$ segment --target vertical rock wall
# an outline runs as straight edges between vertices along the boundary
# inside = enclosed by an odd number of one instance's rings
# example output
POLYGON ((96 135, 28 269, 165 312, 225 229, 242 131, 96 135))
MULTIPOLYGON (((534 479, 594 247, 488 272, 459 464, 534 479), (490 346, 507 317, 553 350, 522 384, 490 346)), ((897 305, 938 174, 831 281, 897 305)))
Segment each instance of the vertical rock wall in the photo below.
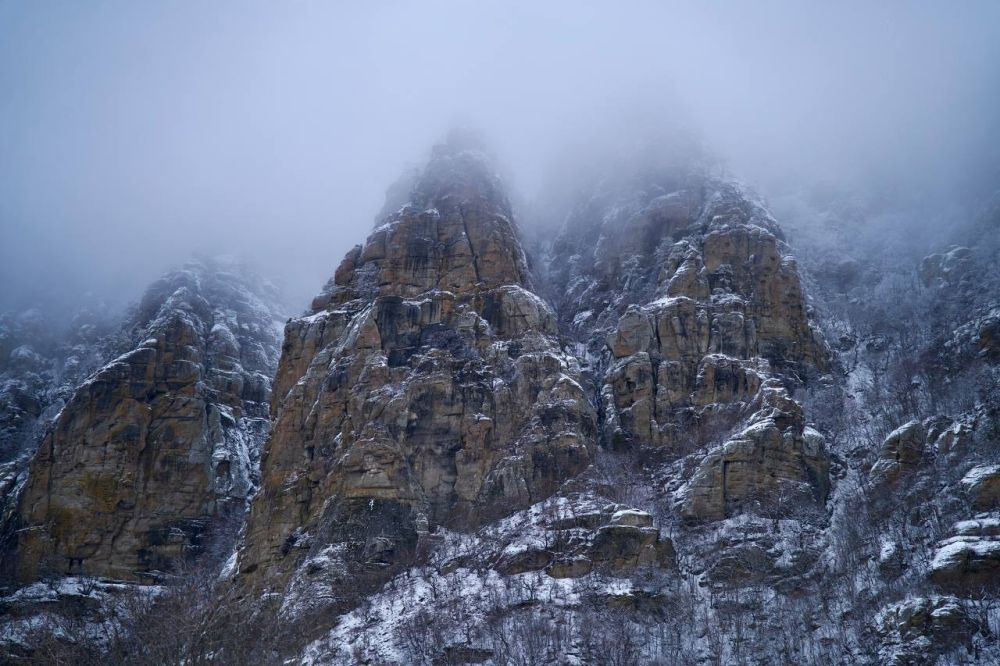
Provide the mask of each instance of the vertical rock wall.
POLYGON ((143 581, 158 580, 186 555, 196 552, 211 521, 229 509, 238 512, 256 482, 259 447, 268 430, 267 407, 277 352, 276 312, 266 285, 245 279, 226 263, 196 263, 153 283, 125 327, 135 346, 100 369, 79 387, 53 423, 31 465, 27 484, 20 498, 14 568, 17 579, 26 582, 50 575, 79 574, 143 581))
POLYGON ((364 244, 348 254, 308 316, 288 323, 275 389, 273 433, 263 461, 263 487, 253 504, 239 566, 246 582, 280 588, 297 571, 295 585, 330 587, 334 603, 344 602, 345 587, 355 591, 382 580, 391 567, 413 561, 420 541, 440 526, 466 530, 545 498, 588 466, 596 439, 595 414, 580 381, 579 363, 559 345, 557 321, 549 305, 533 292, 525 257, 502 187, 481 152, 455 141, 439 146, 414 184, 407 203, 384 219, 364 244))

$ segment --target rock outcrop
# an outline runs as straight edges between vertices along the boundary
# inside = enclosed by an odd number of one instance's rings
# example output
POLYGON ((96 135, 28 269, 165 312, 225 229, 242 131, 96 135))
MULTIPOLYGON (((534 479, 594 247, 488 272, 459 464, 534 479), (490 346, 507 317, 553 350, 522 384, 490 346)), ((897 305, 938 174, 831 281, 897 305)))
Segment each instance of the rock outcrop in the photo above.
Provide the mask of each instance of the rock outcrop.
POLYGON ((718 520, 753 504, 795 506, 801 503, 823 506, 829 486, 827 455, 822 435, 807 428, 801 407, 789 397, 788 389, 829 369, 829 351, 811 322, 794 259, 786 253, 778 227, 768 212, 737 186, 705 178, 658 174, 652 182, 634 181, 629 188, 609 184, 572 215, 552 252, 552 279, 563 325, 588 347, 601 394, 603 440, 613 448, 656 447, 672 455, 684 455, 714 443, 682 493, 683 514, 693 520, 718 520))
POLYGON ((27 480, 29 464, 48 426, 72 395, 75 388, 113 354, 116 337, 113 333, 118 321, 103 303, 83 302, 68 322, 56 316, 32 309, 15 314, 0 314, 0 553, 7 553, 14 548, 18 500, 27 480))
POLYGON ((52 575, 79 574, 140 581, 155 580, 167 574, 178 560, 196 550, 211 521, 228 510, 239 513, 256 482, 259 447, 268 429, 267 408, 278 346, 273 287, 239 274, 234 265, 219 261, 192 264, 152 284, 123 329, 133 347, 101 368, 75 391, 46 435, 33 462, 19 503, 17 545, 13 555, 16 578, 25 582, 52 575))
MULTIPOLYGON (((607 502, 549 524, 535 512, 543 507, 596 505, 597 473, 586 474, 602 447, 623 455, 649 448, 674 461, 687 456, 688 477, 676 493, 679 517, 695 523, 717 521, 746 512, 785 518, 821 515, 829 489, 829 460, 823 436, 809 427, 792 390, 829 369, 828 349, 810 321, 798 274, 768 213, 735 186, 706 179, 643 195, 629 208, 619 192, 579 210, 545 258, 551 270, 540 277, 531 273, 502 188, 479 150, 453 142, 436 148, 428 165, 412 183, 408 201, 385 214, 365 243, 350 251, 306 316, 288 322, 272 403, 273 430, 262 462, 262 489, 254 500, 238 560, 239 580, 246 589, 282 591, 286 613, 346 612, 399 572, 436 564, 439 577, 459 576, 464 567, 487 568, 507 578, 533 574, 570 583, 608 576, 667 575, 678 567, 675 546, 648 512, 607 502), (462 533, 475 545, 466 554, 442 561, 442 544, 453 542, 462 533), (507 521, 522 515, 521 538, 507 521), (558 304, 555 312, 539 293, 558 304)), ((800 557, 771 564, 767 580, 802 574, 815 560, 811 548, 800 557)), ((650 503, 676 510, 669 492, 650 503)))
POLYGON ((887 436, 880 450, 878 459, 871 469, 870 474, 873 480, 890 484, 897 482, 901 477, 915 470, 924 462, 926 441, 928 437, 926 427, 919 421, 911 421, 898 428, 887 436))
POLYGON ((581 384, 579 363, 559 345, 557 320, 550 306, 533 292, 527 263, 503 189, 481 152, 456 140, 438 147, 411 189, 408 203, 381 220, 365 244, 350 251, 308 316, 288 323, 273 403, 274 429, 264 457, 262 489, 253 504, 239 566, 245 582, 279 588, 295 573, 295 587, 324 579, 355 592, 384 579, 393 566, 413 561, 421 535, 439 528, 469 529, 542 500, 588 466, 596 439, 595 413, 581 384), (309 558, 315 566, 299 568, 309 558))
MULTIPOLYGON (((567 481, 548 498, 501 519, 486 518, 471 528, 436 523, 425 511, 412 520, 413 566, 395 556, 406 542, 371 499, 356 510, 384 528, 347 533, 336 512, 339 494, 328 494, 332 529, 291 530, 287 547, 304 551, 283 612, 313 618, 309 599, 344 598, 365 569, 345 566, 345 550, 392 581, 364 594, 305 655, 313 663, 391 662, 406 653, 415 662, 444 663, 460 650, 479 659, 546 664, 568 655, 583 663, 612 663, 628 649, 627 663, 937 663, 980 663, 996 654, 992 618, 998 558, 993 471, 996 461, 995 295, 983 243, 954 239, 966 246, 925 262, 923 289, 917 267, 926 251, 907 215, 865 231, 880 210, 851 204, 849 225, 838 216, 807 220, 817 239, 801 274, 769 212, 741 188, 688 170, 646 172, 609 168, 612 177, 588 190, 553 245, 542 241, 536 289, 554 304, 559 330, 579 365, 577 380, 598 411, 589 468, 567 481), (816 315, 838 350, 830 351, 811 320, 816 315), (814 313, 805 297, 803 283, 819 296, 814 313), (844 241, 831 252, 830 233, 844 241)), ((289 375, 290 399, 317 383, 302 365, 289 375)), ((295 341, 288 359, 310 358, 342 333, 322 343, 295 341)), ((332 288, 317 302, 320 319, 337 308, 332 288)), ((327 412, 310 396, 300 424, 327 412)), ((359 249, 337 274, 346 276, 363 264, 359 249)), ((302 491, 299 505, 312 508, 319 500, 302 491)), ((325 355, 319 378, 337 366, 325 355)), ((305 486, 308 467, 291 477, 305 486)), ((395 493, 395 482, 382 483, 380 492, 395 493)))
POLYGON ((368 239, 348 253, 306 313, 285 323, 283 346, 266 290, 220 265, 195 267, 157 282, 117 336, 83 322, 64 342, 49 340, 37 312, 0 319, 0 544, 6 568, 28 586, 0 584, 0 648, 6 659, 44 659, 56 633, 69 649, 101 654, 90 638, 121 630, 129 656, 175 623, 199 638, 177 649, 149 650, 153 662, 364 664, 401 663, 1000 663, 996 638, 1000 574, 1000 272, 1000 195, 985 220, 964 230, 922 223, 924 199, 894 211, 891 192, 873 198, 789 193, 782 228, 751 192, 714 174, 650 144, 618 163, 599 163, 605 180, 591 181, 580 164, 559 175, 584 199, 534 201, 538 233, 522 237, 501 183, 475 140, 456 134, 432 152, 429 164, 396 182, 368 239), (230 540, 193 570, 171 571, 177 561, 207 547, 222 522, 230 540), (155 600, 128 623, 118 611, 138 598, 155 600), (168 582, 151 590, 132 583, 168 582))
POLYGON ((1000 586, 1000 518, 994 515, 958 522, 953 529, 954 535, 938 544, 929 568, 930 579, 945 588, 968 593, 979 593, 984 590, 995 592, 1000 586))
POLYGON ((955 646, 968 642, 977 630, 976 621, 957 598, 938 595, 938 597, 915 597, 889 605, 880 613, 876 630, 882 642, 880 649, 882 663, 902 666, 914 664, 935 664, 940 654, 955 646))
POLYGON ((806 426, 800 405, 790 398, 777 381, 772 379, 761 390, 759 408, 753 412, 749 425, 718 449, 714 449, 701 461, 692 477, 679 493, 681 502, 681 515, 690 520, 719 520, 751 508, 758 513, 789 516, 805 514, 808 510, 823 506, 830 486, 829 473, 830 462, 823 435, 806 426))
POLYGON ((114 317, 102 303, 87 303, 67 322, 33 308, 17 314, 0 313, 0 463, 6 463, 21 455, 33 453, 46 425, 72 395, 73 389, 106 360, 113 342, 114 317))
MULTIPOLYGON (((393 604, 396 593, 421 599, 421 576, 446 590, 475 589, 492 618, 513 617, 541 590, 607 608, 662 609, 682 567, 713 587, 771 584, 794 588, 819 562, 831 463, 824 437, 809 425, 794 391, 830 370, 830 353, 810 319, 797 268, 768 212, 737 186, 705 178, 664 179, 637 192, 617 184, 572 214, 557 242, 543 251, 548 271, 531 272, 501 187, 479 150, 451 143, 436 148, 427 167, 412 181, 407 200, 391 190, 386 212, 366 242, 350 251, 306 316, 288 322, 272 403, 273 430, 262 462, 262 489, 254 499, 238 561, 238 583, 253 594, 278 592, 287 617, 320 617, 332 611, 348 627, 365 604, 393 604), (718 527, 741 519, 746 539, 726 539, 718 527)), ((330 661, 349 660, 335 630, 317 651, 330 661)), ((385 647, 404 622, 419 621, 408 607, 386 625, 385 647)), ((470 628, 460 644, 483 650, 470 628)), ((552 612, 579 613, 576 600, 552 612)))
POLYGON ((979 465, 972 468, 962 479, 961 483, 970 499, 973 509, 980 512, 1000 509, 1000 465, 979 465))
POLYGON ((645 512, 610 504, 599 508, 588 507, 577 513, 573 502, 559 497, 544 506, 541 516, 531 515, 528 521, 497 531, 506 543, 493 563, 489 561, 490 553, 485 560, 466 559, 463 564, 473 566, 490 565, 506 577, 533 571, 541 571, 555 579, 580 578, 594 573, 620 577, 626 577, 643 571, 672 569, 675 565, 675 553, 672 542, 655 526, 653 517, 645 512))
POLYGON ((954 286, 973 268, 972 251, 967 247, 954 246, 944 253, 935 253, 924 258, 920 265, 919 274, 925 286, 954 286))

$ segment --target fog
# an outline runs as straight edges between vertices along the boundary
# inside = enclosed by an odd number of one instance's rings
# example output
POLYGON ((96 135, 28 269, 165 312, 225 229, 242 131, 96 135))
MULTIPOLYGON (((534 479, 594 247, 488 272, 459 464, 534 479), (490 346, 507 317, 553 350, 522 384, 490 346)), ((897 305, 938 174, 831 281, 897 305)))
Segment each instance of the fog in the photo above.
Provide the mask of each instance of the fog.
POLYGON ((584 146, 636 139, 635 127, 678 126, 696 135, 731 173, 767 194, 828 180, 849 187, 900 187, 970 198, 1000 184, 1000 2, 719 3, 612 2, 23 2, 0 0, 0 309, 42 302, 65 308, 88 291, 113 300, 133 299, 153 277, 197 252, 239 254, 282 283, 292 302, 303 308, 351 246, 365 239, 388 186, 406 166, 420 163, 434 142, 456 123, 475 126, 484 132, 520 201, 541 197, 560 156, 584 146))

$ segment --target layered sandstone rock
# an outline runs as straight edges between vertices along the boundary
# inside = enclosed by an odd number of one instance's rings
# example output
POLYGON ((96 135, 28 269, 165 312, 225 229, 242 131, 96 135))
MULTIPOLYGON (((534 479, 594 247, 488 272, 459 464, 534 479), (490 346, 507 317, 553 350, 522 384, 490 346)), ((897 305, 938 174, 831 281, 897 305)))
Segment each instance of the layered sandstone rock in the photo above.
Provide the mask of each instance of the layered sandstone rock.
MULTIPOLYGON (((64 321, 65 312, 46 313, 34 308, 18 313, 0 313, 0 561, 6 562, 17 543, 18 501, 27 481, 30 462, 48 427, 81 382, 114 354, 115 331, 120 321, 103 302, 96 300, 79 301, 76 314, 64 321)), ((0 570, 0 578, 6 577, 9 572, 4 565, 0 570)))
POLYGON ((355 590, 383 579, 386 571, 415 557, 422 536, 439 528, 469 529, 548 497, 566 480, 588 467, 595 440, 595 413, 580 383, 579 363, 559 347, 556 318, 550 307, 534 293, 507 199, 481 152, 454 141, 438 147, 411 190, 408 204, 384 218, 365 243, 349 253, 307 317, 289 322, 275 388, 274 427, 263 464, 263 486, 253 505, 239 567, 246 582, 278 587, 297 571, 293 587, 321 584, 333 589, 333 604, 343 601, 345 585, 355 590), (312 564, 297 570, 307 558, 312 564))
POLYGON ((278 348, 272 287, 241 275, 226 261, 195 263, 152 284, 124 328, 134 347, 97 371, 72 395, 43 441, 30 468, 27 484, 20 499, 15 568, 17 578, 25 582, 52 575, 77 574, 146 581, 167 573, 181 557, 196 551, 209 522, 230 507, 238 513, 255 483, 260 444, 268 428, 267 407, 278 348))
MULTIPOLYGON (((615 640, 644 635, 640 651, 654 642, 642 626, 669 627, 695 638, 690 653, 642 653, 635 662, 747 661, 747 655, 709 646, 715 635, 781 662, 800 663, 825 653, 831 660, 907 663, 937 659, 936 647, 972 641, 978 627, 966 621, 967 597, 996 575, 996 525, 992 515, 957 525, 951 539, 940 541, 930 578, 957 596, 911 600, 900 593, 927 595, 927 534, 960 518, 967 501, 991 511, 995 431, 974 428, 970 417, 932 418, 884 393, 887 369, 902 369, 887 351, 915 341, 909 315, 886 318, 887 300, 914 287, 912 264, 898 286, 887 268, 844 253, 806 280, 830 282, 852 318, 868 304, 882 309, 871 320, 825 321, 845 352, 836 366, 812 323, 796 266, 774 220, 752 197, 733 185, 681 170, 675 173, 621 174, 592 189, 552 247, 541 243, 545 261, 536 287, 554 303, 559 327, 580 364, 579 380, 598 410, 592 466, 544 500, 501 520, 484 519, 475 530, 432 529, 434 520, 419 512, 408 537, 424 557, 339 617, 328 638, 311 646, 307 659, 317 662, 393 661, 411 638, 438 633, 478 650, 528 635, 539 618, 571 636, 579 657, 592 612, 615 608, 606 625, 625 627, 615 640), (922 419, 903 427, 874 452, 868 446, 871 431, 915 417, 922 419), (973 454, 980 469, 959 484, 973 454), (871 602, 881 593, 896 595, 890 607, 871 602), (489 633, 517 626, 498 643, 489 633), (862 595, 843 595, 864 579, 862 595), (835 600, 830 609, 811 603, 816 599, 835 600)), ((342 553, 351 549, 373 569, 390 570, 407 541, 387 532, 378 502, 369 500, 353 514, 371 516, 371 525, 347 535, 312 529, 291 532, 287 547, 307 553, 292 586, 302 599, 342 595, 359 580, 342 553)), ((928 281, 946 295, 974 284, 962 250, 928 263, 928 281)), ((308 361, 328 342, 316 333, 296 334, 287 386, 309 390, 308 361)), ((981 311, 961 339, 960 349, 991 359, 992 326, 981 311)), ((902 374, 890 386, 919 394, 926 377, 902 374)), ((337 282, 364 266, 361 247, 339 269, 337 282)), ((380 493, 396 493, 396 482, 369 466, 380 493)), ((333 287, 317 301, 317 313, 338 308, 333 287)), ((420 653, 426 661, 447 661, 448 649, 420 653)), ((985 402, 976 403, 976 423, 990 423, 985 402)), ((332 354, 316 374, 328 376, 332 354)), ((296 601, 284 610, 306 609, 296 601)))
POLYGON ((514 576, 528 572, 542 572, 551 578, 579 578, 595 573, 603 577, 628 577, 640 572, 665 572, 676 568, 676 555, 672 541, 650 513, 619 504, 606 502, 590 494, 567 493, 556 495, 508 518, 480 528, 475 535, 490 547, 470 541, 459 545, 456 553, 445 549, 436 555, 443 571, 451 571, 459 567, 494 570, 505 576, 514 576))
POLYGON ((675 567, 675 552, 671 539, 663 535, 650 514, 612 504, 577 514, 572 512, 573 502, 560 497, 545 508, 559 517, 540 518, 533 515, 526 523, 515 526, 501 526, 496 533, 505 544, 495 562, 483 561, 482 556, 469 558, 464 564, 474 566, 491 566, 506 577, 532 571, 541 571, 553 578, 580 578, 595 573, 607 576, 626 577, 642 571, 669 571, 675 567), (570 515, 560 515, 560 510, 570 515))
POLYGON ((776 235, 738 218, 724 224, 709 212, 716 228, 703 235, 704 229, 686 229, 696 236, 674 243, 661 270, 655 298, 642 306, 631 305, 607 338, 613 359, 603 391, 609 408, 604 426, 611 437, 639 443, 677 447, 681 439, 689 439, 691 426, 709 430, 730 427, 740 412, 739 405, 752 399, 774 367, 809 372, 825 366, 824 350, 807 319, 804 300, 793 261, 780 254, 776 235))
POLYGON ((477 571, 494 613, 517 612, 504 605, 535 584, 589 597, 606 581, 669 580, 683 567, 713 586, 767 582, 791 587, 816 565, 831 464, 823 436, 809 426, 793 391, 830 368, 828 350, 811 323, 796 266, 767 211, 734 185, 698 177, 658 178, 639 189, 601 191, 571 217, 559 239, 546 252, 547 273, 531 274, 502 190, 479 151, 454 143, 437 148, 404 200, 390 192, 387 212, 365 243, 350 251, 307 315, 288 323, 272 406, 274 423, 237 568, 244 590, 281 592, 282 610, 293 618, 348 614, 427 575, 450 589, 477 571), (743 518, 753 528, 743 540, 724 540, 714 526, 743 518), (781 520, 780 534, 768 541, 767 528, 781 520), (749 551, 760 552, 760 567, 745 561, 749 551), (625 477, 640 487, 615 487, 625 477))

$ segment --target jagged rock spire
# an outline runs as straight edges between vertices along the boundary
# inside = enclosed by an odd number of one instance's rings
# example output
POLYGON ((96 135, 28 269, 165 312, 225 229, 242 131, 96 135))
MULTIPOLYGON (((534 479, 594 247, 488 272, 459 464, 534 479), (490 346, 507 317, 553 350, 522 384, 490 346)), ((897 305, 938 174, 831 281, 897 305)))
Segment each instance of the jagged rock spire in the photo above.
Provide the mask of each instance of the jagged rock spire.
POLYGON ((247 582, 280 586, 292 577, 293 598, 314 598, 309 586, 328 586, 334 604, 347 604, 342 576, 352 576, 357 588, 378 584, 390 569, 414 559, 423 525, 468 528, 543 499, 588 465, 595 436, 594 412, 579 382, 579 364, 559 348, 554 312, 530 288, 527 264, 503 188, 484 153, 459 136, 436 148, 412 187, 407 203, 387 216, 363 245, 351 250, 307 317, 289 322, 275 390, 275 424, 264 462, 264 483, 252 509, 240 566, 247 582))

